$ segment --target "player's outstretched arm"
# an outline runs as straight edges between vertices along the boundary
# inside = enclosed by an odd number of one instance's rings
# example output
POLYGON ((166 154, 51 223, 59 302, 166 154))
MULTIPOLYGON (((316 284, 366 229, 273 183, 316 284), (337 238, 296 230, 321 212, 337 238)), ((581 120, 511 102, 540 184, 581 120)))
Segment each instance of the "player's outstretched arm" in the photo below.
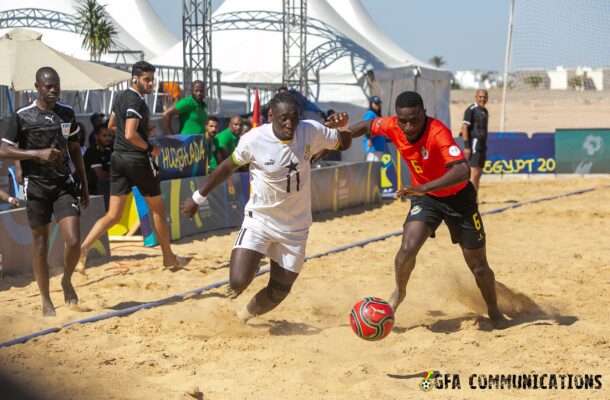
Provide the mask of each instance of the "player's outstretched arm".
POLYGON ((332 115, 325 121, 324 125, 331 128, 337 129, 339 133, 340 150, 344 151, 348 149, 351 145, 352 141, 352 137, 351 133, 347 127, 349 120, 349 115, 345 112, 339 112, 332 115))
POLYGON ((234 161, 232 157, 230 157, 225 160, 212 172, 199 189, 193 193, 192 197, 186 198, 182 204, 181 211, 184 216, 192 217, 196 212, 199 206, 204 203, 208 194, 216 187, 228 179, 239 167, 234 161))
POLYGON ((447 172, 441 177, 437 179, 420 186, 413 187, 409 186, 402 188, 397 191, 394 197, 397 199, 401 197, 414 195, 419 196, 426 194, 428 192, 435 191, 454 186, 462 182, 467 181, 470 177, 470 170, 469 165, 464 159, 464 162, 460 162, 451 166, 447 172))
POLYGON ((371 126, 372 120, 366 120, 357 123, 351 126, 350 126, 349 130, 351 133, 352 138, 355 138, 360 137, 364 135, 370 136, 371 132, 370 128, 371 126))

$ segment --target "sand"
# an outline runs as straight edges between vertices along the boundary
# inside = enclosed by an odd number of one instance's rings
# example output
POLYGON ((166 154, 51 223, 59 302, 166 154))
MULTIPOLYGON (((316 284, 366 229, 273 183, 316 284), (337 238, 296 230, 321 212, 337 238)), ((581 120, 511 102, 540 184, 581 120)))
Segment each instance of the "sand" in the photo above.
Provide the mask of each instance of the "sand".
MULTIPOLYGON (((440 226, 436 239, 429 240, 422 250, 408 288, 407 299, 397 312, 395 330, 381 342, 366 342, 352 333, 348 320, 349 309, 359 298, 373 295, 387 298, 393 287, 393 258, 401 239, 397 237, 307 262, 288 299, 277 309, 244 325, 232 314, 266 283, 267 275, 257 278, 246 292, 236 300, 226 299, 224 287, 181 301, 121 317, 73 327, 0 350, 0 371, 5 377, 47 399, 348 399, 473 398, 477 399, 540 398, 610 398, 610 337, 608 328, 610 289, 610 177, 576 178, 565 179, 483 180, 480 209, 489 210, 523 201, 589 188, 598 188, 588 193, 524 206, 483 218, 488 237, 488 258, 502 286, 499 290, 501 308, 513 318, 513 326, 501 331, 492 330, 484 312, 484 305, 457 246, 451 245, 446 227, 440 226), (601 374, 602 389, 583 390, 481 390, 468 387, 470 374, 601 374), (434 389, 427 395, 420 390, 418 373, 433 369, 445 374, 459 374, 461 389, 434 389)), ((92 311, 78 312, 63 306, 61 292, 52 293, 57 308, 57 317, 41 318, 36 285, 27 277, 6 277, 0 283, 0 342, 48 327, 166 297, 228 278, 228 256, 235 236, 235 231, 188 238, 174 245, 178 253, 196 257, 187 269, 174 272, 150 268, 161 264, 159 249, 146 249, 136 244, 113 244, 112 257, 100 265, 88 269, 88 277, 74 277, 82 307, 92 311)), ((400 230, 409 203, 396 202, 382 206, 351 210, 336 216, 319 218, 311 228, 308 255, 367 238, 400 230)), ((53 271, 51 289, 60 289, 60 271, 53 271)))
MULTIPOLYGON (((604 111, 610 107, 610 91, 566 91, 538 89, 534 90, 508 91, 507 100, 505 130, 512 132, 525 132, 530 135, 536 132, 555 132, 555 128, 610 128, 610 113, 604 111)), ((455 137, 460 133, 464 112, 468 106, 474 102, 474 90, 452 90, 450 98, 451 129, 455 137)), ((487 105, 489 112, 489 128, 491 132, 501 131, 502 89, 490 89, 489 94, 489 101, 487 105)))

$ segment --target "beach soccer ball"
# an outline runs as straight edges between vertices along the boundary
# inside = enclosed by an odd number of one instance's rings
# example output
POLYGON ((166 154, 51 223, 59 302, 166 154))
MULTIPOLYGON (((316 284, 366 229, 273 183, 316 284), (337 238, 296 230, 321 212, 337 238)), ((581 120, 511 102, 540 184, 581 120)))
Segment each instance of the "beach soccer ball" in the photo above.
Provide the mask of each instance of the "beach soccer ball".
POLYGON ((350 324, 354 332, 363 339, 371 341, 381 340, 387 336, 391 331, 394 325, 394 312, 391 306, 385 300, 375 297, 367 297, 357 302, 351 310, 350 319, 350 324))

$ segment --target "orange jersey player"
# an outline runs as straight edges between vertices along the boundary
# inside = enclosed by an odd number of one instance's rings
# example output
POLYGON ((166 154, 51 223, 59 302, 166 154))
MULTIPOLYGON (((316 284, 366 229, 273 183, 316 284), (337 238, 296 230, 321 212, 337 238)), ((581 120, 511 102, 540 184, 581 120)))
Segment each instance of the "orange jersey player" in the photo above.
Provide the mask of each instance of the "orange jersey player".
POLYGON ((397 98, 395 106, 397 115, 393 117, 380 117, 370 121, 362 121, 350 127, 353 138, 366 134, 373 137, 384 136, 392 141, 411 171, 411 184, 397 191, 395 198, 410 196, 411 207, 403 227, 403 236, 401 246, 395 258, 396 287, 390 298, 390 304, 396 309, 406 297, 406 287, 411 273, 415 266, 416 256, 428 237, 434 236, 435 231, 443 221, 447 224, 453 243, 459 243, 466 262, 473 274, 487 306, 492 325, 496 328, 504 328, 507 322, 497 304, 494 274, 487 261, 484 230, 476 199, 476 191, 469 181, 470 169, 467 160, 455 142, 448 128, 439 121, 427 115, 421 96, 414 91, 402 92, 397 98))

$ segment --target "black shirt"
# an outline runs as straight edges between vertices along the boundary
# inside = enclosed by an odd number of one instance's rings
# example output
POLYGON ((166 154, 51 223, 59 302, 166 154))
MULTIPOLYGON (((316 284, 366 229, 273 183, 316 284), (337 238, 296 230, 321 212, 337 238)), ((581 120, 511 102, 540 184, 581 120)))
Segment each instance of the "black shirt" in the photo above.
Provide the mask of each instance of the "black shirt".
POLYGON ((139 119, 137 131, 141 138, 148 143, 149 110, 143 98, 136 90, 129 88, 118 95, 113 107, 112 112, 115 116, 116 132, 116 137, 114 146, 114 150, 118 153, 131 153, 148 154, 146 150, 134 145, 125 138, 125 128, 127 119, 131 118, 135 118, 139 119))
POLYGON ((97 188, 97 175, 93 169, 101 167, 104 171, 109 172, 112 149, 108 148, 101 150, 97 146, 89 147, 85 153, 84 158, 85 169, 87 172, 87 177, 89 192, 91 194, 99 194, 97 188))
POLYGON ((33 150, 55 148, 61 151, 60 155, 52 164, 35 159, 21 160, 23 177, 50 179, 63 178, 70 175, 68 142, 78 142, 79 127, 76 122, 75 115, 72 108, 65 104, 57 102, 51 111, 40 110, 35 101, 29 105, 18 109, 11 117, 7 132, 2 140, 10 144, 26 150, 33 150))
POLYGON ((480 107, 475 103, 466 109, 464 116, 463 123, 468 124, 468 132, 469 140, 476 138, 480 141, 486 141, 488 132, 488 112, 486 108, 480 107))

